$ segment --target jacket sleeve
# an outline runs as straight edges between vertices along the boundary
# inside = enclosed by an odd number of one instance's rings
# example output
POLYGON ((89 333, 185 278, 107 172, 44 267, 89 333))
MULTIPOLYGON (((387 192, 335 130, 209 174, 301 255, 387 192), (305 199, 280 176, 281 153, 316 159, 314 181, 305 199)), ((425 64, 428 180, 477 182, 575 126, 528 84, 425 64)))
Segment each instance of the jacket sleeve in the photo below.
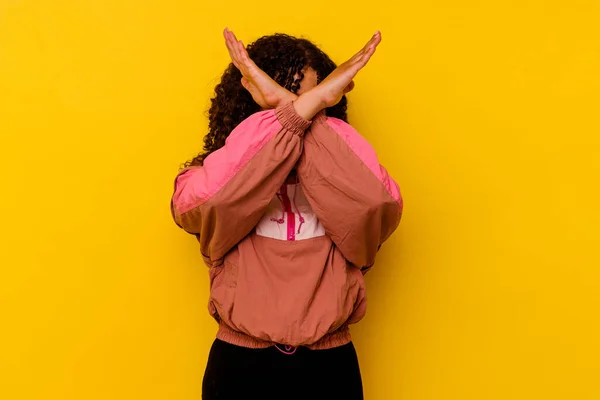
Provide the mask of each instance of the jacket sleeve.
POLYGON ((302 151, 302 137, 310 122, 297 115, 291 103, 276 110, 263 111, 249 117, 233 130, 227 139, 225 146, 211 154, 204 161, 204 165, 186 168, 179 173, 175 181, 175 188, 171 203, 172 214, 176 224, 189 233, 196 235, 200 243, 200 248, 205 261, 210 267, 215 265, 256 226, 272 198, 283 183, 296 163, 302 151))
POLYGON ((374 264, 376 254, 382 244, 397 228, 402 214, 403 202, 398 185, 388 174, 385 168, 379 164, 375 151, 365 139, 361 136, 348 124, 338 119, 325 117, 322 112, 315 119, 304 139, 304 150, 299 162, 298 173, 300 181, 310 204, 329 236, 348 261, 365 272, 374 264))

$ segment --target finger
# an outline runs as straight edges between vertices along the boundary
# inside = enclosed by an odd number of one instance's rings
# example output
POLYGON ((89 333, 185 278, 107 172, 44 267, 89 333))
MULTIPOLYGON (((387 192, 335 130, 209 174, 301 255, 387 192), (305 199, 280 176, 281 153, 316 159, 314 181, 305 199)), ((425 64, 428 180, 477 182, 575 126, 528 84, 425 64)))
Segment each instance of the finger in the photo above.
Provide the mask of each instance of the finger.
POLYGON ((238 58, 236 48, 236 40, 235 36, 232 32, 228 30, 227 35, 227 41, 228 47, 232 55, 232 58, 236 59, 238 62, 238 58))
POLYGON ((373 52, 381 42, 382 38, 381 34, 378 30, 372 39, 371 39, 369 48, 372 49, 373 52))
POLYGON ((240 61, 244 61, 244 57, 245 49, 243 44, 241 40, 237 40, 235 44, 236 49, 236 53, 237 53, 240 60, 240 61))
POLYGON ((228 30, 229 32, 229 34, 233 41, 236 42, 238 40, 234 32, 230 30, 228 30))
POLYGON ((255 64, 251 58, 250 58, 246 49, 241 39, 238 43, 238 50, 240 55, 240 59, 242 63, 246 65, 247 67, 251 67, 255 64))
POLYGON ((363 55, 370 53, 372 53, 377 46, 381 41, 381 35, 379 31, 377 31, 373 36, 365 45, 359 52, 358 54, 363 55))
POLYGON ((235 66, 236 62, 236 59, 231 41, 230 31, 226 28, 223 33, 225 38, 225 43, 231 59, 235 66))
POLYGON ((346 94, 353 90, 355 86, 355 82, 352 80, 348 86, 344 89, 344 94, 346 94))
POLYGON ((229 35, 229 31, 226 27, 224 31, 223 30, 224 41, 225 39, 225 44, 230 55, 231 57, 232 55, 232 51, 230 43, 229 35))
POLYGON ((249 58, 247 56, 247 52, 244 46, 242 41, 237 39, 233 33, 232 36, 232 44, 237 62, 238 62, 243 70, 242 72, 245 74, 248 73, 248 69, 250 68, 252 64, 248 62, 249 58))
POLYGON ((224 34, 225 40, 229 50, 233 51, 232 46, 232 42, 233 44, 232 37, 232 33, 229 29, 225 29, 224 34))
POLYGON ((357 58, 356 62, 364 66, 370 59, 375 52, 377 47, 381 41, 381 35, 378 30, 375 35, 371 39, 363 49, 360 56, 357 58))
POLYGON ((381 40, 381 35, 379 31, 377 31, 367 43, 348 61, 352 63, 360 62, 367 53, 372 52, 372 49, 378 45, 381 40))
POLYGON ((240 61, 240 57, 238 43, 239 41, 235 35, 232 31, 229 31, 231 44, 235 55, 236 55, 237 60, 240 61))
POLYGON ((236 57, 236 59, 240 66, 240 69, 245 76, 248 72, 248 68, 249 68, 247 61, 245 59, 243 52, 244 51, 243 46, 239 40, 237 40, 232 43, 236 57))
POLYGON ((371 48, 373 46, 377 46, 381 41, 381 33, 378 31, 376 31, 374 35, 372 37, 367 43, 364 48, 367 49, 371 48))
POLYGON ((242 41, 241 40, 236 43, 237 45, 237 49, 240 55, 239 59, 243 69, 244 69, 243 74, 249 76, 253 76, 258 68, 254 62, 249 56, 247 51, 242 41))
POLYGON ((249 86, 250 86, 246 78, 244 77, 242 77, 241 82, 242 85, 245 89, 249 91, 249 86))
POLYGON ((233 63, 243 74, 245 72, 242 71, 243 67, 237 48, 237 39, 236 41, 235 36, 232 31, 227 30, 227 39, 226 43, 233 63))

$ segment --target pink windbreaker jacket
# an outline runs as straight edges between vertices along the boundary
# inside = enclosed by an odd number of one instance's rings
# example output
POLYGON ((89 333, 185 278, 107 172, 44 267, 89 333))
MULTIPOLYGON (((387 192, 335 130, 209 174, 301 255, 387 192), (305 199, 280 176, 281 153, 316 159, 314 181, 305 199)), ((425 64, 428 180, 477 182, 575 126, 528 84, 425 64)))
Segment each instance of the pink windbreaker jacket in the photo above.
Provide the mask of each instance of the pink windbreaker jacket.
POLYGON ((310 122, 300 117, 291 103, 277 109, 257 113, 244 120, 229 136, 224 147, 208 155, 203 165, 186 168, 178 174, 171 203, 172 216, 181 228, 197 237, 205 264, 209 267, 210 286, 209 312, 219 323, 218 338, 232 344, 254 348, 264 348, 276 344, 323 349, 344 345, 351 340, 348 325, 359 321, 365 315, 366 303, 363 275, 374 263, 377 250, 399 225, 403 203, 398 186, 379 163, 374 150, 350 125, 338 119, 325 117, 323 111, 310 122), (299 183, 289 184, 288 177, 295 168, 299 183))

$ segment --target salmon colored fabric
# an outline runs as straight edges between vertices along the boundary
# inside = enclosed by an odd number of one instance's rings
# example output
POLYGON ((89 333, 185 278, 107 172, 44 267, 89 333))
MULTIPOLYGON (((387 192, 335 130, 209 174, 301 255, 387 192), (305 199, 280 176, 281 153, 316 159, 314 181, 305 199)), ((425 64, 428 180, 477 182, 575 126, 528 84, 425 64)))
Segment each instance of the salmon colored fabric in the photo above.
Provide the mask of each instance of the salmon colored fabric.
POLYGON ((297 115, 292 103, 280 108, 255 114, 244 121, 229 136, 225 146, 207 157, 203 166, 186 168, 177 175, 171 206, 174 219, 179 226, 197 237, 204 260, 209 268, 211 291, 208 310, 220 325, 217 337, 230 343, 247 347, 262 348, 277 344, 323 349, 343 345, 351 340, 348 325, 359 321, 367 311, 363 274, 373 265, 378 249, 397 227, 401 216, 403 203, 398 186, 379 163, 372 147, 348 123, 319 114, 311 123, 297 115), (287 179, 295 169, 299 183, 289 183, 287 179))

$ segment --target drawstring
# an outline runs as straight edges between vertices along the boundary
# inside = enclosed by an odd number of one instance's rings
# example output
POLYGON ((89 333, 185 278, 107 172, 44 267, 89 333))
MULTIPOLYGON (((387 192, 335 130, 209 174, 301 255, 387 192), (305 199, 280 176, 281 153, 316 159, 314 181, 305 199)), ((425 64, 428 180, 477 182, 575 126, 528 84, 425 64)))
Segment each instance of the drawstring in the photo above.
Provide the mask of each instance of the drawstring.
POLYGON ((293 346, 287 345, 284 346, 285 350, 283 350, 276 344, 275 343, 275 347, 282 353, 286 355, 292 355, 296 352, 298 348, 293 346))
MULTIPOLYGON (((305 222, 305 220, 303 216, 296 203, 296 196, 298 191, 298 187, 294 188, 294 193, 292 201, 294 208, 295 208, 299 218, 299 225, 298 229, 297 234, 300 234, 302 226, 305 222)), ((281 204, 282 208, 282 214, 281 218, 277 218, 271 217, 270 220, 279 224, 283 224, 285 221, 285 209, 281 193, 275 193, 281 204)))
POLYGON ((277 223, 278 224, 283 224, 285 221, 285 212, 283 204, 283 200, 280 193, 279 192, 276 194, 282 206, 282 217, 278 219, 276 218, 270 218, 270 220, 277 223))
POLYGON ((297 212, 299 216, 299 220, 300 222, 297 233, 300 234, 301 228, 305 220, 296 204, 296 196, 298 189, 298 187, 296 187, 294 191, 293 202, 294 207, 295 207, 297 212))

